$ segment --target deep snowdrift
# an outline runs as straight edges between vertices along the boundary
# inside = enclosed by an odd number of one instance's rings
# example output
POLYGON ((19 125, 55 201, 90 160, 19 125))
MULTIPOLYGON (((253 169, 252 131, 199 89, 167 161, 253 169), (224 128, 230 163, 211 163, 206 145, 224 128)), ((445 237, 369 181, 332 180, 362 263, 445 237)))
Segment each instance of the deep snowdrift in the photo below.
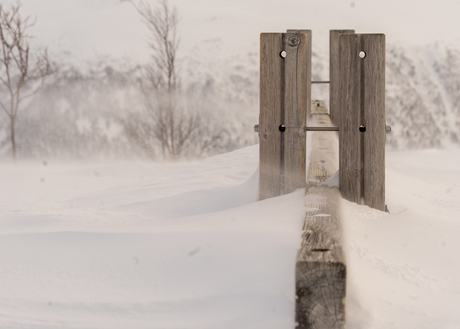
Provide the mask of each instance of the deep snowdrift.
MULTIPOLYGON (((194 163, 157 164, 149 163, 73 165, 56 163, 2 164, 0 168, 0 257, 3 269, 0 284, 0 328, 294 328, 294 268, 305 210, 303 191, 257 203, 257 182, 258 147, 254 146, 194 163)), ((388 153, 387 158, 387 201, 391 215, 346 202, 343 203, 343 225, 348 267, 347 328, 459 328, 460 322, 457 307, 460 303, 460 261, 458 256, 460 229, 460 150, 388 153)))

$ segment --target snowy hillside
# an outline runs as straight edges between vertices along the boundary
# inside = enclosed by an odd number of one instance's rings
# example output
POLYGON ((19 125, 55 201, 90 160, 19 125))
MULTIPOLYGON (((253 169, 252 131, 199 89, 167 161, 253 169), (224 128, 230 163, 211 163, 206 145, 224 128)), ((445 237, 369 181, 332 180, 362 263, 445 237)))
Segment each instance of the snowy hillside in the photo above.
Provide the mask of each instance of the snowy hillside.
MULTIPOLYGON (((460 42, 455 14, 460 7, 457 1, 345 1, 327 1, 196 0, 169 0, 177 8, 181 16, 179 28, 180 40, 179 61, 183 88, 193 100, 186 111, 199 111, 203 120, 199 150, 190 150, 188 157, 197 158, 229 151, 258 142, 251 128, 258 122, 259 54, 259 32, 281 32, 291 28, 313 29, 313 79, 324 80, 328 79, 328 37, 330 29, 352 28, 361 33, 383 32, 387 38, 387 123, 393 127, 393 133, 387 136, 387 146, 392 149, 404 149, 459 146, 460 140, 460 101, 458 97, 460 82, 460 42), (412 14, 417 7, 417 15, 412 14)), ((133 142, 127 127, 145 118, 143 98, 138 85, 142 72, 141 67, 150 60, 150 52, 146 43, 148 36, 146 28, 129 2, 117 0, 23 0, 23 15, 35 16, 37 21, 30 33, 35 36, 31 44, 38 48, 47 47, 61 69, 60 73, 49 80, 44 90, 28 103, 24 103, 17 121, 19 157, 45 159, 52 158, 82 159, 91 158, 159 158, 159 149, 147 150, 133 142)), ((0 154, 4 159, 10 156, 8 122, 2 112, 0 123, 0 154)), ((328 100, 328 90, 323 86, 313 86, 313 98, 328 100)))
MULTIPOLYGON (((169 164, 133 163, 79 165, 51 162, 45 164, 37 162, 0 166, 0 203, 2 279, 0 283, 0 327, 44 329, 71 328, 99 329, 106 328, 274 328, 294 328, 294 268, 306 208, 303 191, 257 203, 258 147, 253 146, 198 162, 169 164)), ((347 329, 413 329, 458 328, 460 323, 457 307, 460 302, 460 263, 457 253, 459 249, 460 187, 459 151, 425 150, 387 153, 387 202, 391 215, 343 201, 342 221, 348 270, 347 307, 347 329)))

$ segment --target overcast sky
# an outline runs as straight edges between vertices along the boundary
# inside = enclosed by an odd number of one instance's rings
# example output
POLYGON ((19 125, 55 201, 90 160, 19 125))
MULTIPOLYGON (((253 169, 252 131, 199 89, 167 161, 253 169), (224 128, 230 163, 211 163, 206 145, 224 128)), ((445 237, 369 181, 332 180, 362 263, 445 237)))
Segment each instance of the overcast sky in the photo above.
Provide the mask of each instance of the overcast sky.
MULTIPOLYGON (((438 40, 452 44, 460 44, 460 20, 460 0, 387 0, 383 1, 371 0, 184 0, 170 0, 171 4, 176 6, 182 17, 180 25, 181 47, 181 54, 185 55, 193 51, 201 51, 203 44, 214 44, 223 54, 236 53, 244 53, 248 50, 258 50, 259 32, 282 32, 288 29, 313 29, 314 49, 321 52, 328 49, 328 30, 333 29, 354 29, 358 32, 383 33, 387 34, 387 43, 420 44, 431 44, 438 40)), ((145 61, 148 57, 148 51, 146 47, 146 31, 137 14, 129 3, 118 0, 23 0, 23 15, 30 15, 37 18, 36 26, 30 32, 36 36, 34 43, 47 46, 52 53, 71 58, 91 58, 95 56, 108 55, 116 58, 127 56, 136 61, 145 61)), ((151 4, 155 5, 155 0, 149 0, 151 4)))

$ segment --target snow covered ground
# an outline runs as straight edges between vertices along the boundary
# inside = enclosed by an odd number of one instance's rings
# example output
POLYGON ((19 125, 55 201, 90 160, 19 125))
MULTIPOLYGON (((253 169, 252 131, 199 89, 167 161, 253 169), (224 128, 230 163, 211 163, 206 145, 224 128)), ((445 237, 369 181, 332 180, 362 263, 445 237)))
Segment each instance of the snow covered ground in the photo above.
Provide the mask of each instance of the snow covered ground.
POLYGON ((347 202, 343 204, 343 222, 345 233, 348 270, 348 294, 347 298, 348 318, 348 328, 427 328, 460 328, 460 316, 458 310, 460 303, 460 258, 458 254, 460 247, 460 149, 452 150, 433 150, 387 153, 386 182, 386 199, 391 214, 385 214, 347 202))
MULTIPOLYGON (((94 164, 38 163, 0 164, 0 217, 0 328, 294 328, 294 269, 305 209, 303 191, 257 203, 258 173, 258 145, 200 161, 170 164, 146 163, 98 163, 94 164)), ((348 266, 347 329, 372 328, 460 328, 460 282, 460 259, 457 254, 460 249, 460 149, 387 153, 387 201, 391 215, 343 201, 343 227, 348 266)))

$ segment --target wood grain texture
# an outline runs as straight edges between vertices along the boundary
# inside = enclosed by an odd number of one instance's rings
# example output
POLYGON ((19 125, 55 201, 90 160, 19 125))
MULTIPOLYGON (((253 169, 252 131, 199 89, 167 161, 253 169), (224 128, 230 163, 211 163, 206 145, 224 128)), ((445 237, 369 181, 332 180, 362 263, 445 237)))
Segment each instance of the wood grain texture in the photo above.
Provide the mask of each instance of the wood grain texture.
MULTIPOLYGON (((296 265, 296 321, 299 329, 314 328, 328 329, 333 328, 343 328, 345 321, 345 308, 344 301, 346 290, 346 265, 341 244, 340 205, 340 191, 336 188, 316 185, 315 183, 329 179, 337 168, 338 149, 336 132, 313 132, 312 137, 312 148, 310 156, 310 164, 307 178, 306 203, 308 209, 304 226, 301 249, 298 254, 296 265)), ((312 101, 312 107, 311 122, 320 126, 331 126, 331 121, 324 101, 312 101)))
POLYGON ((260 88, 260 171, 259 196, 260 200, 292 192, 297 189, 305 187, 306 177, 306 134, 305 130, 307 109, 310 105, 311 67, 311 31, 291 31, 287 33, 261 33, 260 88), (285 125, 287 131, 279 132, 279 125, 285 125), (280 56, 281 51, 285 51, 285 58, 280 56))
MULTIPOLYGON (((338 169, 338 132, 316 132, 312 134, 310 144, 313 151, 310 154, 310 165, 308 166, 307 183, 311 185, 323 182, 332 176, 338 169)), ((312 106, 311 105, 312 112, 310 120, 311 125, 315 127, 331 127, 331 122, 325 101, 316 100, 311 102, 312 106)))
POLYGON ((311 112, 311 82, 312 78, 311 74, 312 52, 312 30, 287 30, 287 33, 293 33, 306 34, 307 38, 305 46, 306 46, 306 62, 308 66, 305 69, 305 82, 306 104, 307 108, 306 113, 306 120, 307 120, 306 124, 308 125, 308 120, 310 116, 311 112))
POLYGON ((334 125, 338 125, 340 120, 339 111, 339 38, 340 34, 352 34, 356 31, 352 30, 330 30, 330 55, 329 78, 329 88, 330 88, 329 92, 330 102, 329 101, 331 120, 334 125))
POLYGON ((361 35, 361 48, 366 53, 366 57, 362 60, 364 85, 364 124, 366 128, 364 135, 364 184, 363 188, 364 204, 381 211, 385 211, 385 35, 381 34, 361 35))
POLYGON ((360 203, 362 190, 362 146, 359 128, 362 122, 361 113, 361 64, 359 54, 360 50, 360 36, 356 34, 340 34, 340 91, 339 95, 340 107, 340 130, 339 134, 340 138, 339 156, 340 162, 340 185, 342 197, 353 202, 360 203))
POLYGON ((260 116, 259 120, 260 142, 259 167, 260 172, 259 183, 259 199, 261 200, 280 195, 280 190, 281 168, 280 163, 281 141, 279 128, 282 108, 284 105, 284 94, 282 89, 283 85, 281 77, 284 76, 284 59, 279 55, 283 48, 283 33, 262 33, 260 37, 260 116))
POLYGON ((296 311, 296 321, 299 329, 314 328, 328 329, 343 328, 345 321, 345 309, 344 300, 346 293, 346 265, 341 244, 341 227, 339 217, 339 206, 340 194, 337 188, 330 188, 326 186, 313 186, 307 189, 307 207, 311 208, 306 217, 302 246, 299 252, 296 265, 296 292, 297 296, 296 311))
POLYGON ((284 193, 291 193, 297 189, 305 187, 306 177, 306 133, 305 129, 306 125, 307 105, 309 99, 307 94, 310 84, 308 78, 311 67, 308 54, 311 49, 307 33, 298 32, 294 33, 290 32, 285 34, 285 49, 286 53, 285 64, 285 73, 284 122, 286 129, 284 139, 284 193))
POLYGON ((381 34, 340 34, 340 41, 340 142, 340 184, 342 195, 347 200, 358 203, 364 202, 364 204, 381 211, 385 211, 385 36, 381 34), (359 132, 359 125, 363 125, 367 128, 365 132, 359 132), (364 52, 366 57, 360 58, 360 52, 364 52))

